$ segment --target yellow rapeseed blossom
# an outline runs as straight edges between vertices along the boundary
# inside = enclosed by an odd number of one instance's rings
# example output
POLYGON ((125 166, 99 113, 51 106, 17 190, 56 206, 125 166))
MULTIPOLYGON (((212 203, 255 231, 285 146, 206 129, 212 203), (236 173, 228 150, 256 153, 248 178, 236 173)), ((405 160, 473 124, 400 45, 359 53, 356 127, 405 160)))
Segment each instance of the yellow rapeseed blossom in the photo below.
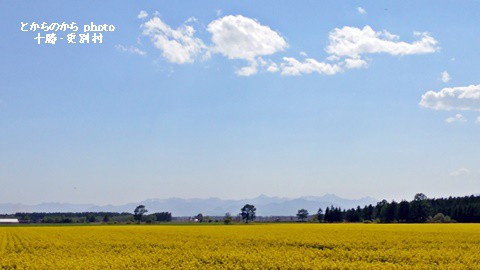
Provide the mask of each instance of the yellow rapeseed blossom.
POLYGON ((214 225, 210 226, 192 225, 68 226, 36 226, 0 227, 0 269, 7 269, 480 269, 480 224, 251 224, 249 225, 214 225))

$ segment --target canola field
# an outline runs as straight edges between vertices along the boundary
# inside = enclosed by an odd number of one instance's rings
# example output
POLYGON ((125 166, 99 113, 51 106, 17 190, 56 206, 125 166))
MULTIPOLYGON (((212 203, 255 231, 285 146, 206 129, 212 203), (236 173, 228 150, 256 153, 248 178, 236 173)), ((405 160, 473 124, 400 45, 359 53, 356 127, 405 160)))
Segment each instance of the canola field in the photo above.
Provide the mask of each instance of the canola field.
POLYGON ((7 269, 480 269, 480 224, 250 224, 248 225, 193 225, 189 226, 175 225, 77 226, 0 226, 0 269, 7 269))

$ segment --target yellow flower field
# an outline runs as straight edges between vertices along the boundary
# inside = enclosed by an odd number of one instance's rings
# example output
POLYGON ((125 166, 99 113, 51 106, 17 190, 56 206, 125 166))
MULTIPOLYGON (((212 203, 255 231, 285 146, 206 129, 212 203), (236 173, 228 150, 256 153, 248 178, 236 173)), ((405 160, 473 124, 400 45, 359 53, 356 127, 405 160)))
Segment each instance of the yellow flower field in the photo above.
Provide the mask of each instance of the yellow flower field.
POLYGON ((147 225, 113 226, 0 226, 0 265, 2 269, 480 269, 480 224, 250 224, 248 225, 147 225))

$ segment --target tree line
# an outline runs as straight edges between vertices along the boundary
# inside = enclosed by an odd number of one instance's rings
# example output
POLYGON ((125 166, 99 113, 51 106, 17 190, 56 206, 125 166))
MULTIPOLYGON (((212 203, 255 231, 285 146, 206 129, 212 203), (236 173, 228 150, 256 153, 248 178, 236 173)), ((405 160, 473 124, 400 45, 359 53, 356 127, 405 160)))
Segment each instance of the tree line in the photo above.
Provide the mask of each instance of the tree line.
MULTIPOLYGON (((296 215, 297 221, 303 222, 308 221, 314 221, 331 223, 338 222, 374 222, 389 223, 393 222, 406 223, 441 222, 480 222, 480 196, 451 197, 447 198, 428 198, 422 193, 417 193, 411 201, 402 200, 399 204, 395 201, 389 202, 385 200, 378 202, 375 206, 371 204, 363 207, 358 206, 350 209, 343 209, 333 206, 318 209, 317 213, 312 215, 305 209, 299 209, 296 215)), ((172 221, 172 212, 158 212, 149 215, 145 205, 140 205, 135 208, 133 214, 126 212, 121 213, 113 212, 50 213, 17 213, 13 215, 6 215, 2 217, 15 217, 26 223, 91 223, 95 222, 114 223, 128 223, 139 222, 151 223, 172 221)), ((227 212, 223 218, 214 219, 217 222, 222 221, 226 224, 242 221, 248 223, 256 220, 256 207, 251 204, 245 204, 236 218, 227 212)), ((200 213, 191 220, 198 222, 212 222, 211 218, 200 213)), ((280 221, 279 217, 270 221, 280 221)))
POLYGON ((168 222, 172 220, 172 214, 169 212, 160 212, 147 215, 144 213, 141 215, 124 212, 120 213, 116 212, 60 212, 54 213, 36 212, 28 213, 18 212, 13 215, 4 215, 4 217, 13 217, 17 218, 24 223, 96 223, 100 222, 107 223, 125 223, 144 222, 148 223, 159 222, 168 222))
MULTIPOLYGON (((324 210, 320 208, 314 217, 316 220, 324 222, 367 222, 372 221, 386 223, 396 222, 411 223, 436 222, 480 222, 480 196, 451 197, 447 198, 434 198, 430 199, 422 193, 417 193, 412 201, 403 200, 398 203, 394 201, 389 202, 385 200, 378 202, 375 206, 371 205, 348 209, 343 209, 334 206, 328 207, 324 210)), ((302 208, 297 214, 298 220, 302 220, 306 217, 302 208)))
MULTIPOLYGON (((372 222, 389 223, 396 222, 400 223, 449 222, 480 222, 480 196, 451 197, 447 198, 435 198, 429 199, 424 193, 417 193, 412 201, 403 200, 398 203, 394 201, 389 202, 385 200, 380 201, 374 206, 371 204, 367 206, 348 209, 343 209, 334 206, 326 207, 324 212, 322 208, 319 208, 316 214, 312 215, 305 209, 298 210, 296 217, 299 222, 314 221, 331 223, 338 222, 372 222)), ((246 224, 256 219, 256 209, 254 205, 246 204, 241 210, 240 217, 246 224)), ((227 224, 231 222, 231 216, 228 212, 225 216, 224 221, 227 224)))

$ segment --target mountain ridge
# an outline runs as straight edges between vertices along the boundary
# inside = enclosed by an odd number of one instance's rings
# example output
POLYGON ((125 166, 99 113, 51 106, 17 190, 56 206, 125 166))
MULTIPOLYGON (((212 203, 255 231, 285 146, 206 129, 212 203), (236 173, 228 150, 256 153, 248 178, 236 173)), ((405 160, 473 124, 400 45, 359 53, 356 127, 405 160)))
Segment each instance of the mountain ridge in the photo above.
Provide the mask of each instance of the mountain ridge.
POLYGON ((17 212, 133 212, 136 206, 142 204, 146 206, 150 213, 159 212, 170 212, 175 216, 191 216, 201 213, 205 215, 224 215, 227 211, 234 215, 238 213, 243 205, 248 203, 256 206, 258 216, 294 216, 298 210, 303 208, 308 210, 312 214, 317 212, 318 208, 325 210, 325 208, 332 205, 338 207, 345 208, 349 208, 371 204, 376 204, 377 200, 369 196, 357 199, 349 199, 340 197, 334 194, 326 194, 322 196, 305 196, 294 198, 290 198, 274 196, 269 196, 262 194, 258 196, 250 199, 224 199, 212 197, 213 198, 192 198, 186 199, 174 197, 164 199, 156 198, 151 198, 138 202, 115 205, 110 204, 106 205, 62 203, 54 202, 31 205, 7 203, 0 203, 0 213, 9 214, 17 212))

